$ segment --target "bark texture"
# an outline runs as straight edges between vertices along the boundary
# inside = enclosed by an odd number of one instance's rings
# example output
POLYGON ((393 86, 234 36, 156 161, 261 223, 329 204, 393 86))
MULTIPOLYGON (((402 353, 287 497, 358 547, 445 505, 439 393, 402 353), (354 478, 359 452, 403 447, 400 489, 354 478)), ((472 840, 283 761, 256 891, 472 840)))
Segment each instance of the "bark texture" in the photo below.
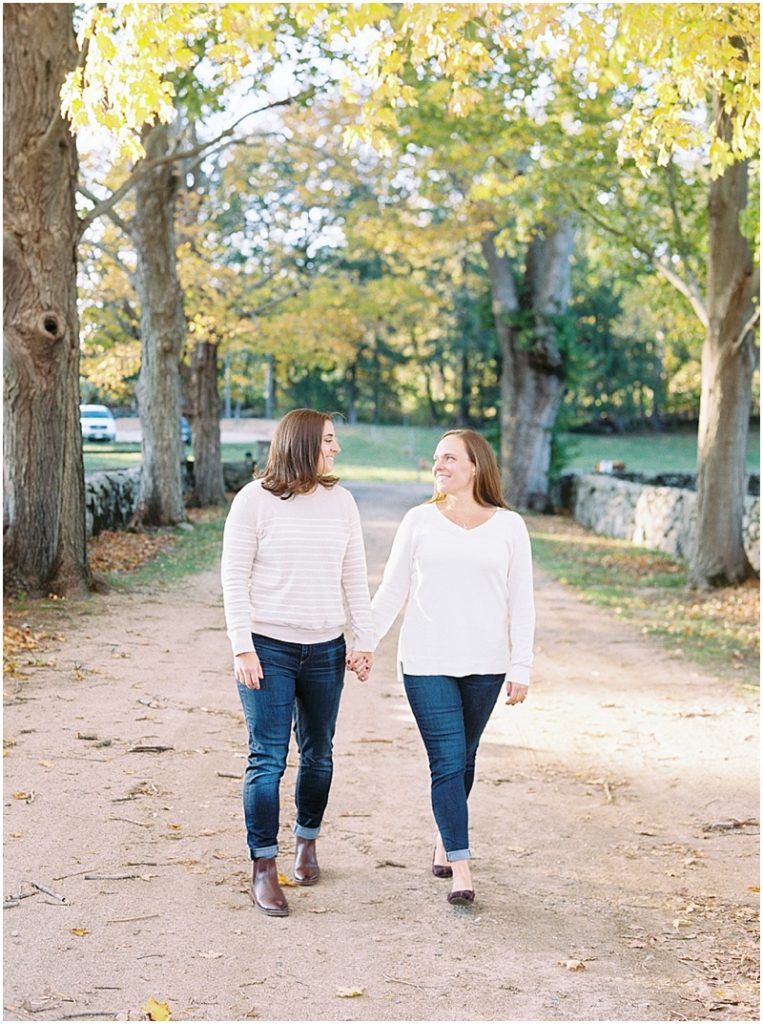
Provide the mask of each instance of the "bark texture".
MULTIPOLYGON (((168 161, 156 165, 140 178, 136 186, 136 208, 132 234, 137 256, 136 282, 141 310, 142 359, 137 391, 143 432, 141 489, 134 524, 140 526, 159 526, 174 525, 186 520, 182 492, 182 468, 183 454, 179 426, 181 407, 180 364, 185 334, 182 293, 177 272, 174 219, 178 169, 168 161)), ((144 141, 148 160, 160 160, 169 154, 169 127, 160 126, 147 132, 144 141)))
MULTIPOLYGON (((745 462, 753 377, 756 361, 753 304, 760 278, 754 271, 751 250, 739 227, 739 216, 748 201, 748 163, 737 162, 711 184, 709 202, 709 240, 707 301, 708 323, 702 353, 702 383, 698 440, 696 543, 690 565, 690 582, 696 589, 733 584, 754 574, 744 550, 742 526, 746 488, 745 462)), ((730 128, 727 116, 716 99, 716 116, 721 136, 728 136, 730 128)))
POLYGON ((225 493, 221 455, 219 412, 219 398, 217 388, 217 346, 208 342, 198 342, 195 347, 192 359, 190 390, 192 413, 190 417, 193 430, 194 476, 195 483, 190 503, 202 507, 225 503, 225 493))
POLYGON ((563 395, 565 356, 560 340, 559 323, 568 306, 570 295, 570 264, 574 241, 575 219, 568 217, 560 220, 556 228, 536 237, 529 247, 523 287, 519 289, 511 259, 496 252, 495 235, 487 236, 482 245, 490 275, 494 315, 502 359, 501 388, 501 471, 503 488, 508 503, 521 508, 545 511, 549 506, 549 475, 553 427, 563 395))
POLYGON ((63 594, 83 590, 88 581, 84 505, 84 480, 79 410, 79 335, 76 299, 76 248, 78 233, 74 196, 78 169, 75 141, 59 112, 59 94, 65 75, 76 66, 77 50, 72 24, 73 6, 66 4, 7 4, 3 6, 4 48, 4 531, 4 580, 6 587, 36 595, 52 592, 63 594))

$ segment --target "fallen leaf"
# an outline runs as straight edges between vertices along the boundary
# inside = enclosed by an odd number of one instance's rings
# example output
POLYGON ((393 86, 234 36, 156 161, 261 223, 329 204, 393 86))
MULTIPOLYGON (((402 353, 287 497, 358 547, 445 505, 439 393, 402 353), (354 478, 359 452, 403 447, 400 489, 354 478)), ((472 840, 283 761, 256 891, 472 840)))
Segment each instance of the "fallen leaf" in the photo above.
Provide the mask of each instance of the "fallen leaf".
POLYGON ((152 1020, 165 1021, 171 1020, 171 1013, 168 1004, 159 1002, 152 996, 146 1005, 142 1009, 143 1013, 147 1015, 148 1019, 152 1020))
POLYGON ((198 953, 198 957, 205 959, 220 959, 224 954, 217 952, 211 951, 202 952, 198 953))
POLYGON ((182 829, 182 825, 181 824, 173 823, 169 823, 167 827, 174 830, 178 830, 182 829))
POLYGON ((25 791, 17 791, 12 794, 13 798, 17 800, 31 801, 33 797, 33 793, 25 791))
POLYGON ((752 885, 748 886, 748 891, 755 893, 759 893, 760 891, 760 886, 758 885, 752 885))
POLYGON ((281 886, 292 887, 296 887, 297 883, 292 880, 287 878, 286 876, 279 872, 278 875, 278 881, 281 886))
POLYGON ((352 998, 362 996, 364 993, 364 989, 360 988, 341 988, 337 990, 336 995, 343 998, 352 998))
POLYGON ((576 959, 567 959, 569 960, 557 961, 558 965, 563 967, 569 971, 576 971, 585 970, 586 966, 583 961, 576 959))
POLYGON ((673 927, 677 930, 690 926, 691 922, 688 921, 681 918, 677 918, 673 920, 673 927))
POLYGON ((69 930, 73 934, 81 937, 90 933, 86 928, 78 927, 80 928, 73 928, 69 930))
POLYGON ((310 913, 319 914, 328 913, 328 908, 324 906, 317 906, 309 908, 308 912, 310 913))

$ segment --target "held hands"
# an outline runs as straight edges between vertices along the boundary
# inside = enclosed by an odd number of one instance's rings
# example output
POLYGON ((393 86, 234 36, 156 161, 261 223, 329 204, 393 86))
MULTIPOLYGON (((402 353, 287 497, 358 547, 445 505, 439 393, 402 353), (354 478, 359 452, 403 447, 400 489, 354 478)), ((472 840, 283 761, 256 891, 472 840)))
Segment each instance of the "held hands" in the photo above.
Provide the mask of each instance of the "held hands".
POLYGON ((256 690, 260 689, 260 682, 264 675, 259 659, 256 652, 252 651, 235 655, 234 660, 234 672, 236 680, 243 685, 250 689, 256 690))
POLYGON ((507 681, 506 685, 507 699, 505 703, 508 705, 512 705, 524 702, 528 692, 528 686, 514 682, 507 681))
POLYGON ((369 677, 373 663, 374 657, 373 652, 366 652, 350 650, 347 654, 346 663, 348 669, 356 674, 360 682, 365 682, 369 677))

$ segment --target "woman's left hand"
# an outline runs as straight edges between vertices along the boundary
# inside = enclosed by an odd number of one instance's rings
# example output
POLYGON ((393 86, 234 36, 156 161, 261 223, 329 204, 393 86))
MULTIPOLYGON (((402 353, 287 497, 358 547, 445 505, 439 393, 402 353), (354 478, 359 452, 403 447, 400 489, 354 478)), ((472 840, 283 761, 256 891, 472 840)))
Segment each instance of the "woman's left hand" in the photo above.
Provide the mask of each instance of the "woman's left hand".
POLYGON ((372 652, 365 652, 350 650, 347 655, 346 664, 348 669, 356 674, 360 682, 364 682, 368 680, 373 663, 374 656, 372 652))
POLYGON ((514 682, 507 681, 506 685, 507 695, 506 705, 512 705, 524 702, 528 692, 528 686, 514 682))

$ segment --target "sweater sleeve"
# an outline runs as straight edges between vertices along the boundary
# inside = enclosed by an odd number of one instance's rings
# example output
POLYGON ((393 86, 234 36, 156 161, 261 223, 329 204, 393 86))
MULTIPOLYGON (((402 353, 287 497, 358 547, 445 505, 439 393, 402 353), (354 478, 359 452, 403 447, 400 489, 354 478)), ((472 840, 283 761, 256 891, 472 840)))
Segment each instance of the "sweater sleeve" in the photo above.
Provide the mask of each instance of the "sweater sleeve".
POLYGON ((250 587, 252 571, 258 548, 257 527, 254 494, 247 485, 235 496, 225 523, 221 563, 221 575, 226 626, 234 655, 254 651, 252 636, 252 609, 250 601, 250 587))
POLYGON ((508 600, 510 643, 510 665, 507 674, 507 681, 528 685, 530 681, 530 671, 533 660, 533 647, 535 618, 533 588, 533 574, 531 548, 528 532, 523 520, 517 515, 512 539, 513 548, 508 575, 508 600))
POLYGON ((342 585, 348 608, 352 633, 353 649, 361 651, 374 651, 376 646, 371 611, 366 558, 359 513, 354 498, 348 493, 348 502, 350 525, 350 535, 342 565, 342 585))
POLYGON ((413 526, 412 510, 406 514, 397 530, 384 571, 382 581, 372 600, 372 610, 377 642, 383 638, 391 627, 409 595, 412 572, 413 526))

